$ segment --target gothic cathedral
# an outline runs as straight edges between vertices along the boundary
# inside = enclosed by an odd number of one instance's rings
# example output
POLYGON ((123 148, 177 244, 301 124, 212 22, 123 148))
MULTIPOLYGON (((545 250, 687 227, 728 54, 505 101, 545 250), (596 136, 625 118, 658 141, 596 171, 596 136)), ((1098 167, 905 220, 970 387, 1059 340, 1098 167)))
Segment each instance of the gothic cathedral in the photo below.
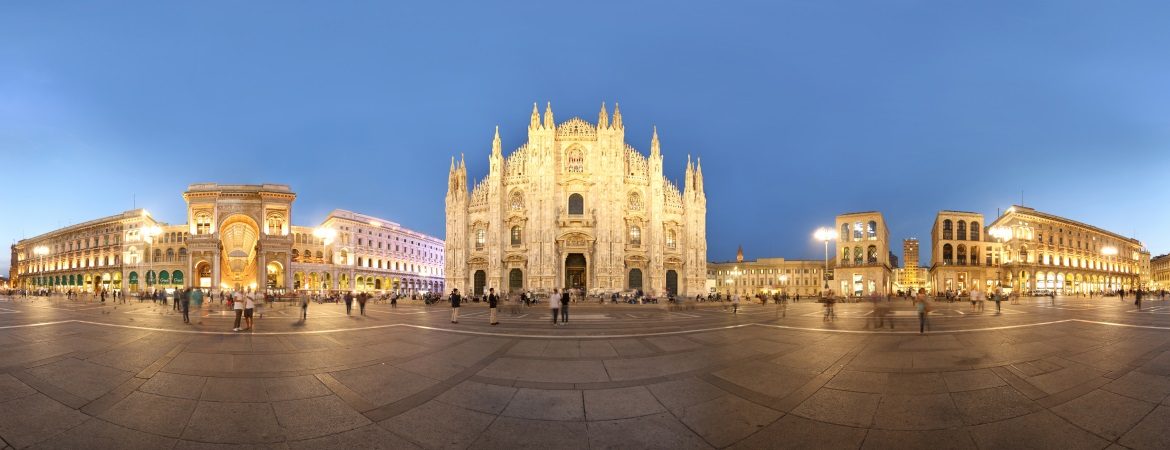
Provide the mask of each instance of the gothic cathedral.
POLYGON ((669 293, 693 296, 704 292, 706 276, 706 204, 701 163, 687 160, 683 191, 663 176, 663 158, 656 129, 652 137, 649 158, 625 143, 625 130, 617 104, 611 119, 603 103, 596 126, 576 117, 556 126, 550 104, 541 117, 534 103, 526 143, 507 156, 502 155, 498 126, 492 145, 489 174, 468 192, 467 171, 462 156, 457 166, 452 158, 446 202, 446 284, 466 294, 482 295, 492 286, 499 292, 536 291, 550 292, 554 288, 578 288, 592 294, 637 289, 659 296, 669 293))

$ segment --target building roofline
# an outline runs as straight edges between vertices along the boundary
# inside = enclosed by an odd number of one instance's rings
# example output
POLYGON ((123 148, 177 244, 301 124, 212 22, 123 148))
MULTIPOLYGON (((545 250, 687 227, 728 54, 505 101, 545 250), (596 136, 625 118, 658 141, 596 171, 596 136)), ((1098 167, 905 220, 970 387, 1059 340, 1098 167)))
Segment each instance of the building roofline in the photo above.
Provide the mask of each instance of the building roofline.
POLYGON ((1111 231, 1075 220, 1053 214, 1040 211, 1033 208, 1016 205, 1012 205, 998 217, 992 221, 992 223, 987 226, 991 226, 998 223, 1006 217, 1008 213, 1020 212, 1021 208, 1023 213, 1035 215, 1046 219, 1063 221, 1114 237, 1128 242, 1143 246, 1140 240, 1131 237, 1127 237, 1111 231))
MULTIPOLYGON (((137 208, 120 213, 67 226, 26 238, 17 241, 14 245, 19 246, 27 242, 41 240, 49 238, 57 234, 63 234, 75 230, 95 225, 104 222, 142 216, 144 215, 149 216, 149 213, 143 208, 137 208)), ((168 226, 165 223, 156 221, 159 225, 168 226)))
POLYGON ((349 220, 357 222, 363 222, 367 226, 374 227, 375 222, 379 228, 405 233, 413 236, 419 239, 427 239, 435 241, 437 243, 444 243, 444 240, 403 226, 396 222, 365 214, 342 209, 334 209, 328 213, 322 223, 328 222, 331 219, 349 220))

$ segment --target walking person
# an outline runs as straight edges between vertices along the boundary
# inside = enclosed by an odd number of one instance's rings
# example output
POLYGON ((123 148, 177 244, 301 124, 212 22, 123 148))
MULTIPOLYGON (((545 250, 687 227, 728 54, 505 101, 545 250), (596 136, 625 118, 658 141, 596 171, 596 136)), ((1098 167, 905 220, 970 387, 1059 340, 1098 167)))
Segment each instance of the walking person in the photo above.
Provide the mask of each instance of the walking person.
POLYGON ((244 301, 243 292, 237 291, 232 294, 232 305, 235 315, 235 319, 233 331, 237 332, 242 331, 241 322, 243 318, 244 308, 244 301))
MULTIPOLYGON (((184 291, 182 290, 176 290, 176 296, 181 297, 181 309, 184 323, 190 324, 189 314, 190 300, 191 289, 189 288, 184 291)), ((178 301, 179 299, 175 299, 178 301)))
POLYGON ((396 309, 398 295, 396 294, 391 296, 390 304, 392 308, 392 309, 396 309))
POLYGON ((561 319, 562 325, 567 325, 569 318, 569 305, 571 298, 570 289, 565 289, 562 293, 560 301, 561 305, 561 310, 560 310, 562 321, 561 319))
POLYGON ((357 300, 359 305, 360 315, 363 316, 365 315, 365 307, 369 297, 369 293, 363 293, 358 296, 357 300))
POLYGON ((347 315, 351 315, 353 300, 353 296, 352 291, 347 291, 344 296, 344 302, 346 306, 347 315))
POLYGON ((307 313, 309 298, 307 295, 302 295, 300 299, 300 306, 302 314, 301 318, 302 322, 307 320, 307 313))
POLYGON ((553 293, 549 298, 549 306, 552 313, 552 322, 554 326, 558 325, 558 317, 560 305, 561 304, 560 299, 559 291, 554 288, 553 293))
POLYGON ((993 295, 993 301, 995 302, 996 310, 997 315, 1001 313, 1001 303, 1003 295, 1002 288, 997 288, 993 295))
POLYGON ((731 305, 732 303, 732 310, 734 315, 737 315, 738 308, 740 300, 740 298, 739 294, 735 294, 732 298, 731 305))
MULTIPOLYGON (((200 288, 194 288, 190 290, 189 297, 190 305, 193 305, 197 311, 202 311, 203 293, 200 288)), ((199 323, 201 324, 202 320, 200 319, 199 323)))
POLYGON ((1141 291, 1140 289, 1135 291, 1135 304, 1137 307, 1137 311, 1141 311, 1142 309, 1142 305, 1141 305, 1143 294, 1142 289, 1141 291))
POLYGON ((916 300, 916 308, 920 322, 920 334, 924 334, 925 329, 928 327, 927 316, 931 310, 930 309, 927 304, 927 297, 924 288, 920 288, 916 300))
POLYGON ((489 288, 488 300, 489 314, 489 324, 494 326, 498 324, 497 317, 497 311, 499 299, 498 295, 494 292, 494 288, 489 288))
POLYGON ((450 303, 452 311, 451 318, 451 323, 458 323, 459 313, 460 304, 462 300, 460 295, 458 289, 453 289, 450 298, 450 303))

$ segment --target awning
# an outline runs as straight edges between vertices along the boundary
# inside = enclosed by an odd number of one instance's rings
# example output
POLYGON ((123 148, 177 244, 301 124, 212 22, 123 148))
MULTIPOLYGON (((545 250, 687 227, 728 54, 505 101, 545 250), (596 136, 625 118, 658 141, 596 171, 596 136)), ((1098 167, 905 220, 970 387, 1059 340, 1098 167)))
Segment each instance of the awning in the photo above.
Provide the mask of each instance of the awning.
POLYGON ((179 285, 183 284, 184 280, 184 276, 182 272, 177 270, 172 273, 172 283, 178 285, 179 285))
POLYGON ((155 284, 156 280, 156 273, 153 271, 148 271, 146 275, 146 281, 147 285, 151 285, 155 284))
POLYGON ((168 284, 170 283, 170 279, 169 274, 166 270, 160 272, 158 277, 159 281, 159 284, 168 284))
POLYGON ((137 272, 130 272, 129 275, 129 283, 132 284, 137 284, 139 280, 138 281, 138 276, 137 272))
POLYGON ((73 274, 69 274, 71 275, 68 275, 68 281, 67 285, 73 286, 74 284, 75 286, 75 277, 73 274))

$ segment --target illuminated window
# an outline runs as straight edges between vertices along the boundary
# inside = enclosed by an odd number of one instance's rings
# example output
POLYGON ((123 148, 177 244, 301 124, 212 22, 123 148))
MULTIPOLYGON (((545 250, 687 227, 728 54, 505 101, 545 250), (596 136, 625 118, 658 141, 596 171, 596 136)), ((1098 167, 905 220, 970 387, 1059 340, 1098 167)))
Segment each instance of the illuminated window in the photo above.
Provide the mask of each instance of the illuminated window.
POLYGON ((672 249, 676 249, 676 236, 674 230, 669 230, 666 235, 666 244, 667 248, 672 249))
POLYGON ((877 230, 876 232, 877 226, 876 221, 869 221, 867 225, 867 236, 869 240, 877 240, 877 230))
MULTIPOLYGON (((204 235, 210 233, 211 219, 209 215, 205 213, 200 213, 195 216, 196 232, 197 235, 204 235)), ((135 235, 137 233, 132 233, 135 235)))
POLYGON ((629 231, 630 237, 630 243, 634 245, 641 245, 641 232, 640 227, 636 226, 631 226, 629 231))
POLYGON ((864 237, 864 230, 862 222, 855 222, 853 230, 853 241, 861 241, 864 237))
POLYGON ((511 229, 511 245, 520 245, 522 242, 522 230, 520 226, 513 226, 511 229))
POLYGON ((486 232, 483 228, 476 229, 475 240, 475 248, 478 250, 482 250, 486 243, 486 232))

